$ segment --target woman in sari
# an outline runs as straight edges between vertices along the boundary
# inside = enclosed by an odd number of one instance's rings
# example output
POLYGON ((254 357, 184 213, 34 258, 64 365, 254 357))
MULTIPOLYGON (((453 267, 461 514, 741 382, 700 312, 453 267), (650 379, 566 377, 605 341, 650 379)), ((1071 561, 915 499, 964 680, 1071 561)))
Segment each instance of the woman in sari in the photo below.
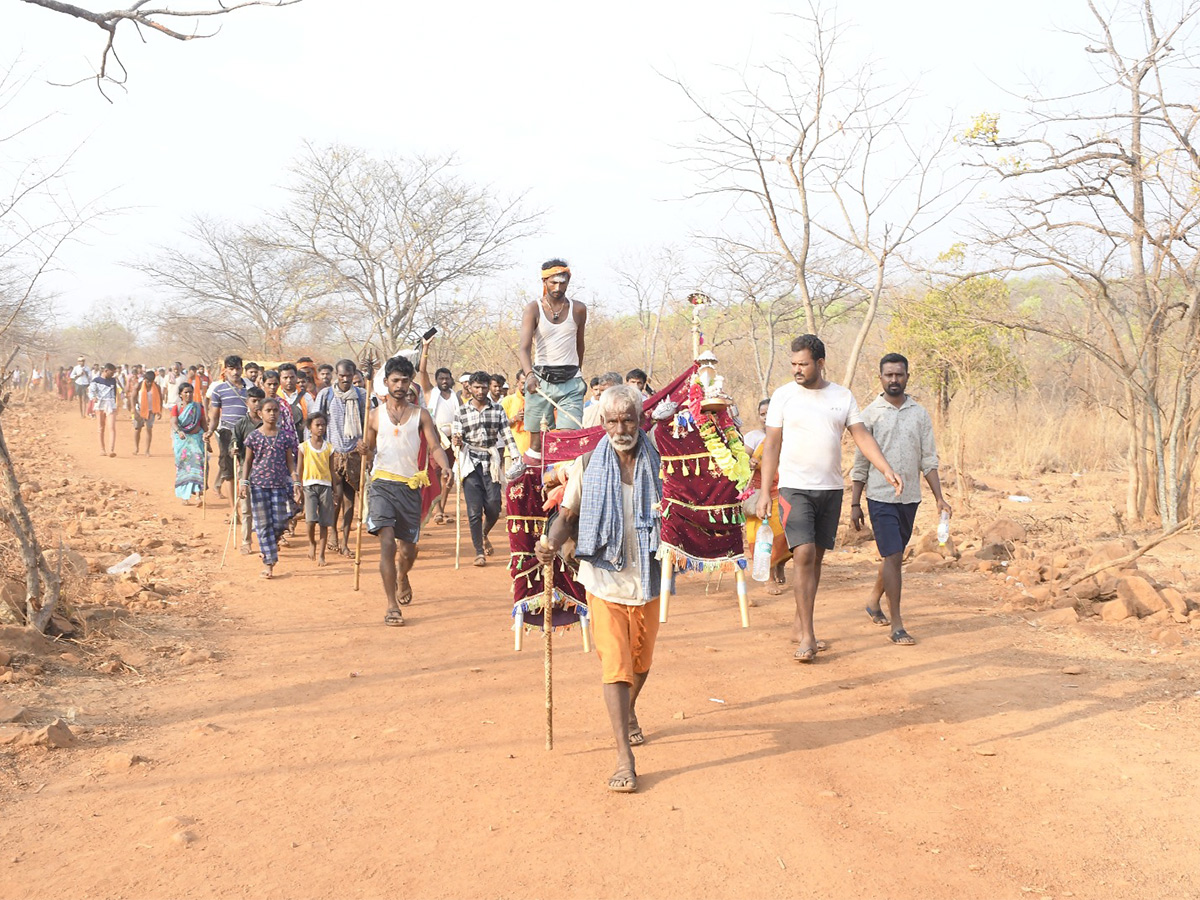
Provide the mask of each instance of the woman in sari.
POLYGON ((206 420, 202 405, 194 400, 194 387, 189 383, 182 383, 179 388, 179 403, 170 410, 172 426, 174 457, 176 469, 175 492, 187 506, 191 497, 202 493, 204 485, 204 459, 206 451, 204 440, 206 420))

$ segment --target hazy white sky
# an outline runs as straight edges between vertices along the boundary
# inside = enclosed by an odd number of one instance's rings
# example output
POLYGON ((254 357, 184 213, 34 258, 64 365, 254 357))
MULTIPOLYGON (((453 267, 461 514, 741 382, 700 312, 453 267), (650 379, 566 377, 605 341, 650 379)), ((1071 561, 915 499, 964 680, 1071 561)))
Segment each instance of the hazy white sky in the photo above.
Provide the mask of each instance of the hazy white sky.
MULTIPOLYGON (((218 37, 186 43, 127 31, 118 47, 130 73, 128 91, 110 90, 111 105, 89 83, 70 88, 49 85, 88 76, 98 62, 103 35, 96 27, 13 0, 0 0, 0 63, 18 58, 31 80, 15 103, 2 112, 4 132, 49 110, 56 116, 8 147, 8 155, 53 158, 84 142, 71 166, 70 189, 80 199, 109 192, 108 203, 130 209, 66 253, 50 284, 59 294, 60 319, 77 316, 99 299, 154 296, 138 274, 119 265, 157 242, 170 242, 191 212, 246 219, 279 201, 282 172, 303 141, 352 143, 381 153, 456 152, 467 176, 511 193, 528 189, 531 204, 548 209, 543 235, 522 245, 508 283, 537 288, 537 265, 549 255, 564 255, 593 291, 614 292, 610 266, 629 250, 686 241, 690 232, 712 228, 720 209, 680 200, 694 182, 675 149, 697 133, 691 112, 677 89, 657 72, 680 76, 703 92, 718 92, 729 82, 721 67, 742 68, 787 52, 788 13, 806 10, 807 4, 745 0, 735 4, 705 0, 571 4, 549 2, 422 4, 361 0, 311 0, 283 9, 248 9, 222 19, 218 37)), ((1010 0, 1002 5, 943 0, 857 0, 840 4, 839 17, 853 24, 851 52, 880 60, 898 83, 918 82, 929 115, 955 108, 963 115, 1013 106, 1000 86, 1021 89, 1029 77, 1060 76, 1064 61, 1083 66, 1078 41, 1055 30, 1085 20, 1083 0, 1010 0)))

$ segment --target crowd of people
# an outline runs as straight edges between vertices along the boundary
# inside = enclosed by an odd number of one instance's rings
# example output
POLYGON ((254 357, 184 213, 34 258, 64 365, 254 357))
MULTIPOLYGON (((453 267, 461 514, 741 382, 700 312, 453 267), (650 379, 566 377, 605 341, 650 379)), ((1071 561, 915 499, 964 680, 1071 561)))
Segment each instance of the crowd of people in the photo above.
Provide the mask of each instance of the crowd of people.
MULTIPOLYGON (((202 363, 188 367, 91 366, 82 357, 56 380, 62 400, 79 402, 79 415, 96 417, 101 454, 116 456, 116 415, 129 414, 134 428, 134 455, 151 453, 155 423, 169 422, 175 465, 175 493, 185 505, 209 490, 237 504, 241 552, 249 554, 256 538, 264 577, 269 579, 300 521, 305 522, 309 558, 322 567, 328 550, 350 556, 357 497, 365 488, 365 527, 378 540, 386 626, 400 626, 414 592, 409 579, 423 525, 448 523, 447 498, 455 488, 465 505, 474 566, 485 567, 496 552, 490 534, 503 515, 502 486, 532 468, 544 470, 543 435, 554 430, 595 430, 593 449, 558 472, 565 489, 535 555, 545 565, 570 547, 585 594, 619 758, 608 788, 622 793, 637 789, 633 748, 646 740, 634 710, 652 663, 663 573, 658 556, 663 485, 653 431, 642 407, 653 391, 641 369, 583 379, 587 307, 566 295, 571 269, 557 258, 542 266, 543 294, 523 309, 516 375, 436 368, 430 376, 432 335, 425 338, 419 351, 390 357, 376 379, 348 358, 318 365, 309 357, 265 366, 231 353, 212 375, 202 363)), ((857 448, 851 476, 850 523, 862 528, 864 495, 881 562, 865 611, 900 646, 914 643, 901 617, 901 557, 912 534, 923 475, 941 512, 951 513, 940 489, 932 424, 927 412, 907 393, 908 361, 894 352, 880 360, 880 392, 861 412, 852 392, 825 379, 825 345, 816 335, 799 335, 791 345, 792 379, 757 406, 761 427, 744 432, 755 475, 745 499, 749 539, 766 522, 776 535, 768 591, 781 592, 790 560, 796 609, 792 636, 795 660, 811 664, 825 645, 815 637, 814 612, 824 553, 834 547, 845 491, 841 447, 847 431, 857 448)))

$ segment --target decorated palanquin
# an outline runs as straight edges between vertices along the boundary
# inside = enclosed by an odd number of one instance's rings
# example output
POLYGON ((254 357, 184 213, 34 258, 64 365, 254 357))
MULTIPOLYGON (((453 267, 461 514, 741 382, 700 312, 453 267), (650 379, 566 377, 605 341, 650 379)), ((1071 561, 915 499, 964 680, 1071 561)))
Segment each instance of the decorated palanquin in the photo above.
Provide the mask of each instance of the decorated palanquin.
POLYGON ((661 474, 663 491, 661 539, 657 557, 677 571, 703 571, 745 569, 743 499, 750 477, 749 459, 721 389, 720 377, 715 375, 715 358, 707 354, 698 359, 694 375, 685 380, 651 412, 655 420, 654 438, 662 460, 661 474))
MULTIPOLYGON (((509 569, 513 584, 513 609, 514 629, 542 629, 544 622, 544 585, 543 568, 534 554, 534 548, 544 531, 547 519, 542 467, 529 466, 521 477, 508 482, 505 492, 506 525, 510 547, 509 569)), ((554 587, 552 605, 552 624, 555 629, 571 626, 583 619, 586 628, 587 609, 584 589, 575 578, 576 563, 567 563, 560 555, 554 562, 554 587)))
MULTIPOLYGON (((547 507, 554 508, 556 498, 561 498, 561 488, 548 494, 544 485, 548 479, 554 486, 559 480, 553 474, 556 467, 565 467, 572 461, 593 450, 605 433, 602 426, 574 431, 553 431, 543 433, 543 465, 528 464, 523 476, 509 482, 505 491, 506 528, 510 546, 510 574, 513 584, 513 609, 514 629, 543 629, 544 580, 541 567, 534 554, 534 547, 544 530, 548 516, 547 507)), ((586 627, 586 592, 576 579, 577 563, 566 563, 560 555, 554 562, 554 588, 552 604, 553 628, 567 627, 583 619, 586 627)), ((642 428, 648 430, 651 426, 650 410, 660 401, 685 384, 695 369, 690 367, 646 403, 643 411, 642 428)))

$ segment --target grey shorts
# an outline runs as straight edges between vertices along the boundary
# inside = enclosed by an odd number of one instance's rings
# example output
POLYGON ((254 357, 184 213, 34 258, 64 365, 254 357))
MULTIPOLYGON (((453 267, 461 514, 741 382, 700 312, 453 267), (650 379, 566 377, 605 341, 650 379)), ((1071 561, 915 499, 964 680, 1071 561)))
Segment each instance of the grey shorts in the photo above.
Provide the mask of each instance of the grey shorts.
POLYGON ((317 484, 303 485, 304 510, 305 522, 331 527, 334 523, 333 494, 331 485, 317 484))
POLYGON ((806 490, 781 487, 779 491, 780 511, 789 550, 804 544, 813 544, 826 550, 833 550, 839 522, 844 491, 840 489, 832 490, 806 490))
POLYGON ((370 534, 377 535, 384 527, 392 527, 396 540, 416 544, 419 538, 422 490, 409 487, 405 484, 383 479, 374 479, 369 482, 367 495, 367 528, 370 534))
POLYGON ((524 425, 528 432, 540 432, 544 422, 548 427, 544 430, 575 430, 582 427, 583 401, 588 385, 581 375, 560 384, 551 384, 544 380, 539 380, 538 393, 525 393, 524 425), (544 398, 549 398, 558 408, 552 405, 544 398))

